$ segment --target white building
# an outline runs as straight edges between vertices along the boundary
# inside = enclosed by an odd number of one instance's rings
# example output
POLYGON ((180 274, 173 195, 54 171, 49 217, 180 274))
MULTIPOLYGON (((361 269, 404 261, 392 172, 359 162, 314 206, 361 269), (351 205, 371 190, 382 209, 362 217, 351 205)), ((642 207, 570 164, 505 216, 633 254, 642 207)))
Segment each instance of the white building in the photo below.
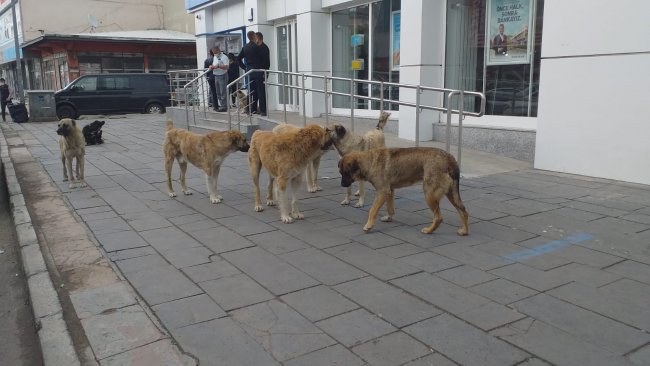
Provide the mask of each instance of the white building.
MULTIPOLYGON (((536 168, 641 183, 650 185, 650 144, 645 141, 650 135, 650 119, 644 108, 650 100, 650 27, 646 19, 650 6, 648 0, 623 0, 616 3, 600 0, 291 0, 186 0, 186 9, 195 16, 199 68, 211 44, 220 43, 236 53, 247 30, 261 31, 271 51, 271 69, 485 92, 487 100, 486 116, 465 118, 464 140, 478 147, 533 161, 536 168), (503 23, 505 39, 498 34, 503 23)), ((421 114, 419 137, 423 140, 437 139, 446 117, 432 110, 421 114)), ((399 136, 413 140, 415 136, 415 108, 393 105, 393 117, 397 117, 399 136)), ((325 109, 324 99, 308 94, 305 104, 307 116, 321 115, 325 109)), ((282 109, 284 102, 290 108, 300 112, 298 97, 279 98, 270 90, 270 108, 282 109)), ((355 115, 376 116, 380 103, 360 100, 355 103, 355 115)), ((332 113, 349 114, 350 99, 333 97, 330 106, 332 113)), ((403 100, 415 99, 415 92, 389 88, 384 91, 392 98, 403 100)), ((423 94, 423 103, 440 106, 445 102, 442 94, 423 94)), ((357 94, 378 96, 379 91, 375 87, 355 90, 357 94)), ((479 110, 479 101, 466 99, 465 108, 479 110)), ((334 89, 349 91, 349 86, 334 83, 334 89)))

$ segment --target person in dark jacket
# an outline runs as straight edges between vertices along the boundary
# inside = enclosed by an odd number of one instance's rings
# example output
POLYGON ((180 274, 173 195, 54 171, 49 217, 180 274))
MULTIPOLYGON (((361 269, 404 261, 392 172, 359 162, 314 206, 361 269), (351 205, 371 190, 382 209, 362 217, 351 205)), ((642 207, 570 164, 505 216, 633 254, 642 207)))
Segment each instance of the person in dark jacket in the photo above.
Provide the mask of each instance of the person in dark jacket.
POLYGON ((11 102, 10 97, 9 99, 10 93, 9 88, 7 84, 6 85, 5 80, 4 78, 0 78, 0 98, 1 108, 2 120, 6 122, 6 110, 7 104, 11 102))
MULTIPOLYGON (((239 67, 235 56, 232 52, 227 55, 229 60, 228 77, 228 82, 229 84, 236 80, 240 75, 239 67)), ((235 93, 237 89, 237 85, 233 85, 229 88, 228 92, 231 98, 231 106, 236 107, 236 97, 235 93)))
MULTIPOLYGON (((256 33, 252 31, 247 32, 247 37, 249 41, 241 50, 237 58, 238 65, 247 72, 252 69, 257 68, 257 56, 256 33)), ((257 102, 258 96, 252 74, 248 82, 248 86, 250 102, 250 111, 257 114, 257 102)))
MULTIPOLYGON (((256 54, 255 59, 257 62, 254 68, 268 70, 270 67, 270 50, 263 40, 263 34, 260 32, 256 32, 256 43, 257 47, 255 48, 256 54)), ((254 74, 253 78, 256 86, 255 89, 258 96, 259 110, 260 115, 266 116, 267 112, 265 82, 265 75, 262 71, 254 74)))
POLYGON ((204 64, 204 68, 210 70, 206 74, 207 81, 209 86, 210 95, 210 99, 209 104, 216 110, 218 109, 217 102, 217 95, 216 88, 215 79, 213 71, 210 67, 213 63, 214 59, 214 52, 210 48, 208 58, 205 59, 204 64))

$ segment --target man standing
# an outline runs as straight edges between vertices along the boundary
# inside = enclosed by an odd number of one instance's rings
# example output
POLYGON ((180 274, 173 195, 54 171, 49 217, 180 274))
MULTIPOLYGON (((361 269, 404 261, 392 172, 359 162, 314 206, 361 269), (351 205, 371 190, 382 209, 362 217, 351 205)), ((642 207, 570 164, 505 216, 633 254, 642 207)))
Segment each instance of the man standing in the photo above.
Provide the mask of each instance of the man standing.
POLYGON ((499 24, 499 34, 496 35, 493 39, 493 48, 495 51, 496 55, 507 55, 507 37, 504 33, 504 24, 499 24))
MULTIPOLYGON (((256 33, 252 31, 247 32, 247 37, 249 41, 241 50, 237 58, 237 62, 241 68, 247 72, 251 69, 254 69, 257 63, 256 57, 257 52, 256 51, 257 46, 255 42, 256 40, 256 33)), ((251 112, 257 112, 257 101, 258 97, 257 92, 255 92, 256 87, 252 76, 249 79, 248 90, 249 88, 249 103, 251 112)))
POLYGON ((214 61, 214 54, 212 49, 210 49, 208 58, 204 62, 204 68, 209 69, 205 76, 206 76, 209 87, 210 95, 210 101, 212 108, 217 109, 217 98, 215 82, 214 73, 211 67, 214 61))
POLYGON ((5 80, 4 78, 0 78, 0 98, 1 108, 2 120, 6 122, 6 117, 5 119, 6 113, 6 109, 7 105, 10 101, 9 96, 10 96, 10 92, 7 84, 5 84, 5 80))
MULTIPOLYGON (((263 34, 260 32, 256 32, 257 58, 258 63, 255 68, 267 70, 270 68, 270 51, 267 45, 263 41, 263 34)), ((259 98, 259 114, 266 117, 267 112, 265 82, 265 73, 261 72, 256 72, 253 77, 255 81, 256 88, 256 92, 259 98)))
POLYGON ((211 49, 214 54, 214 59, 212 64, 210 67, 213 71, 215 80, 216 92, 219 106, 217 110, 219 112, 225 112, 227 109, 227 90, 228 78, 227 71, 229 67, 229 61, 227 56, 221 51, 219 46, 216 46, 211 49))

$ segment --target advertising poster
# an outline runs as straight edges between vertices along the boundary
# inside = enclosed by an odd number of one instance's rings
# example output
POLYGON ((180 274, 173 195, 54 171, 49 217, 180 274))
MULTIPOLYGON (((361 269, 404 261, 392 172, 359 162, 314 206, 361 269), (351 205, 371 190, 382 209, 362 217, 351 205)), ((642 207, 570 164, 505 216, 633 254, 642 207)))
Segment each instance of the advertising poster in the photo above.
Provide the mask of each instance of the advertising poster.
POLYGON ((391 15, 391 37, 390 52, 391 56, 390 61, 390 69, 393 71, 398 71, 400 63, 400 37, 401 15, 401 11, 393 11, 391 15))
POLYGON ((531 57, 531 38, 533 26, 534 0, 488 0, 487 7, 486 42, 488 44, 486 65, 519 64, 525 64, 530 63, 531 57))

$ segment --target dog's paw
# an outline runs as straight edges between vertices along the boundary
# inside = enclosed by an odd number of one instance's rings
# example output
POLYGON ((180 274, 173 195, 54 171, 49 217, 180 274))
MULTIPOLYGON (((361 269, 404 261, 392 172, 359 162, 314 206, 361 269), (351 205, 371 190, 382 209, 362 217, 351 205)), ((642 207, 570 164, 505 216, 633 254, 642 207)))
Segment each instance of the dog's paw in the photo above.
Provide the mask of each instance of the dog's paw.
POLYGON ((264 211, 264 207, 261 205, 254 205, 256 206, 254 208, 255 212, 260 212, 264 211))
POLYGON ((72 182, 68 185, 69 189, 73 189, 77 187, 77 184, 74 182, 72 182))
POLYGON ((363 227, 363 231, 367 233, 368 232, 372 229, 373 225, 369 225, 367 224, 363 227))
POLYGON ((323 188, 317 185, 316 187, 316 191, 322 191, 323 189, 323 188))
POLYGON ((289 224, 294 222, 294 218, 293 218, 290 216, 281 216, 282 222, 286 224, 289 224))
POLYGON ((392 216, 387 215, 382 217, 379 219, 383 222, 392 222, 392 216))
POLYGON ((275 206, 276 204, 277 203, 273 200, 267 200, 266 203, 267 206, 275 206))
POLYGON ((297 220, 303 220, 305 215, 300 212, 296 211, 291 213, 291 217, 297 220))
POLYGON ((82 182, 78 183, 78 187, 83 188, 87 187, 87 183, 84 181, 80 181, 82 182))
POLYGON ((313 186, 309 186, 311 187, 308 187, 308 192, 310 193, 314 193, 318 191, 318 187, 313 186))
POLYGON ((360 195, 360 191, 358 189, 354 194, 355 196, 359 196, 360 195))
POLYGON ((169 197, 173 197, 172 198, 177 196, 178 195, 174 192, 170 192, 168 193, 169 197))
POLYGON ((194 193, 190 190, 183 190, 183 194, 186 195, 191 195, 194 193))
POLYGON ((63 180, 63 182, 67 182, 69 179, 66 177, 64 177, 63 180))
POLYGON ((210 197, 210 202, 214 204, 217 204, 222 202, 222 197, 218 196, 212 196, 214 197, 210 197))
POLYGON ((364 202, 363 200, 359 200, 354 206, 356 208, 360 208, 364 206, 364 202))
POLYGON ((460 228, 459 230, 458 228, 457 234, 460 236, 464 236, 468 235, 468 230, 465 228, 460 228))
POLYGON ((431 227, 426 227, 422 229, 421 228, 421 233, 427 234, 431 234, 434 230, 431 229, 431 227))
POLYGON ((347 198, 346 198, 339 204, 344 205, 348 205, 350 204, 350 200, 347 198))

